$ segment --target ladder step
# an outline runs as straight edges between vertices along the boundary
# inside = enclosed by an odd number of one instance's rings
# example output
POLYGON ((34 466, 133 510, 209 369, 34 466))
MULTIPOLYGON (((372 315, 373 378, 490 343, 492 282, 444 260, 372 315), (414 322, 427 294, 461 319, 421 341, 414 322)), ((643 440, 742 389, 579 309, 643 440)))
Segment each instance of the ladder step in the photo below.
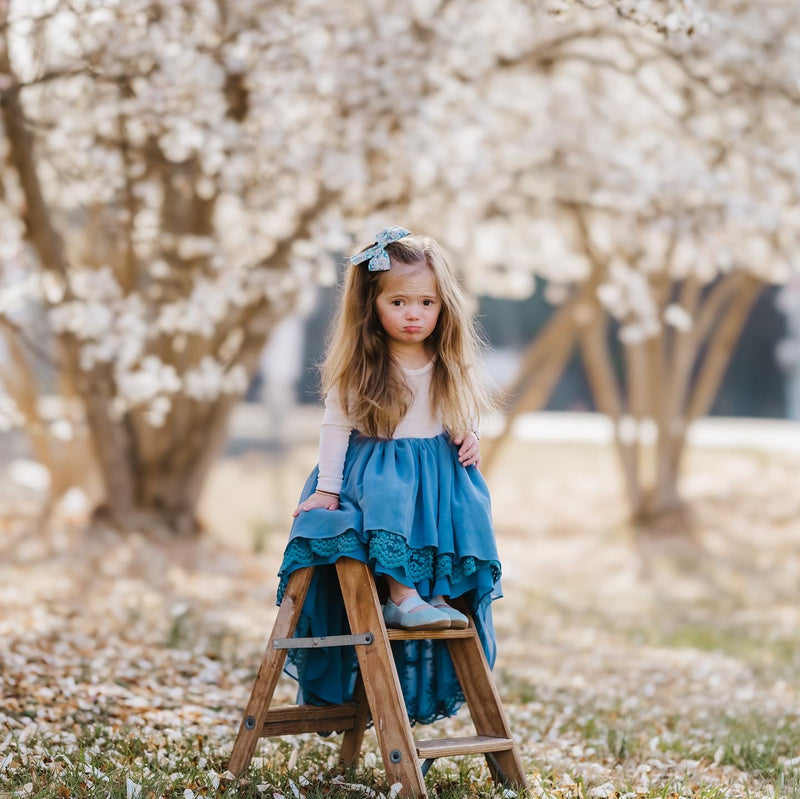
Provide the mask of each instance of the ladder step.
POLYGON ((483 754, 487 753, 513 750, 514 746, 513 740, 509 738, 489 736, 468 736, 468 737, 421 740, 415 742, 417 753, 420 758, 431 759, 441 757, 469 754, 483 754))
POLYGON ((471 638, 476 632, 471 628, 461 629, 429 630, 412 630, 396 628, 391 628, 387 630, 389 640, 417 640, 440 639, 460 639, 471 638))
POLYGON ((338 705, 319 706, 309 705, 292 705, 275 708, 268 711, 263 726, 259 733, 261 737, 295 734, 310 732, 325 733, 353 730, 358 707, 357 703, 346 703, 338 705))

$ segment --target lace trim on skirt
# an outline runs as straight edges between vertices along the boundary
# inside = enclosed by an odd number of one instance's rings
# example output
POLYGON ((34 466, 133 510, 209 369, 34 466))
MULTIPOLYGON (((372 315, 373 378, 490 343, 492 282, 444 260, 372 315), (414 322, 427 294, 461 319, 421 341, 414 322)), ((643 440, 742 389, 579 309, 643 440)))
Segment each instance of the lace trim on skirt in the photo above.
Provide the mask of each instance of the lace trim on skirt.
POLYGON ((366 553, 366 560, 374 571, 378 567, 402 570, 412 582, 417 583, 427 579, 434 584, 444 579, 455 586, 482 569, 489 569, 492 583, 497 583, 501 576, 501 566, 498 560, 483 561, 473 556, 458 557, 452 553, 436 554, 436 547, 411 548, 402 535, 383 530, 371 531, 368 544, 363 544, 356 531, 351 529, 337 536, 321 539, 296 538, 290 541, 285 551, 281 570, 278 591, 278 604, 282 599, 290 573, 297 568, 330 564, 340 557, 349 555, 363 561, 366 553))

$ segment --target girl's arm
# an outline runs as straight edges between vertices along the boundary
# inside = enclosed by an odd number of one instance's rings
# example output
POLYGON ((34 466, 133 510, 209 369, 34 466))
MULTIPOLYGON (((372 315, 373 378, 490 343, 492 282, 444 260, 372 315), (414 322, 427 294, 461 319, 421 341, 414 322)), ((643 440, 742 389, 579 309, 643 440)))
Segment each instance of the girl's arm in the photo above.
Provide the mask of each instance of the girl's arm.
POLYGON ((338 395, 332 390, 326 398, 324 415, 321 428, 319 452, 319 472, 315 492, 295 509, 293 516, 297 517, 301 512, 319 508, 335 511, 339 506, 339 493, 342 483, 344 463, 352 427, 338 399, 338 395))

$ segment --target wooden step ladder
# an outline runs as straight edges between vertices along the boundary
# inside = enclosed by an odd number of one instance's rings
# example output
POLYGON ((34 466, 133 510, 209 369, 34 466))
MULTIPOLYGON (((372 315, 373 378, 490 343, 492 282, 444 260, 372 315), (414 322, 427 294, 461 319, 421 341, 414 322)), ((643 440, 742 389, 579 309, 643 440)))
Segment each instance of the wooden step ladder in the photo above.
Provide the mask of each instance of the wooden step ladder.
POLYGON ((313 573, 313 567, 299 569, 291 575, 244 714, 227 769, 237 776, 246 770, 252 758, 259 738, 311 732, 323 733, 342 732, 341 762, 353 766, 359 755, 366 725, 371 714, 389 784, 402 783, 401 797, 427 797, 424 775, 435 758, 467 754, 484 754, 494 781, 519 789, 527 785, 519 757, 473 621, 464 630, 420 631, 386 629, 373 576, 366 564, 349 558, 341 558, 335 563, 352 635, 320 639, 292 639, 313 573), (477 734, 471 737, 414 741, 391 649, 390 640, 445 639, 477 734), (354 642, 360 670, 352 703, 324 706, 298 705, 269 709, 288 648, 298 645, 315 646, 341 645, 354 642))

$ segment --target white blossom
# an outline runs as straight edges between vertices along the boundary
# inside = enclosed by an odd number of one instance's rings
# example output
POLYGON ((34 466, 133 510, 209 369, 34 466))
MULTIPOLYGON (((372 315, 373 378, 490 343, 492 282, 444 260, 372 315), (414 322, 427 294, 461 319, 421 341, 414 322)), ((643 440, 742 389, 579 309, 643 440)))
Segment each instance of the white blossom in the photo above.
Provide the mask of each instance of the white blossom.
POLYGON ((682 332, 688 332, 692 327, 692 319, 686 309, 679 305, 672 303, 665 309, 663 317, 665 322, 682 332))
POLYGON ((74 425, 68 419, 59 419, 52 422, 49 426, 50 431, 53 437, 62 441, 71 441, 75 435, 74 425))
POLYGON ((197 368, 186 370, 183 377, 183 385, 186 394, 197 401, 209 401, 225 394, 243 393, 248 383, 247 374, 242 365, 238 364, 226 372, 225 365, 209 356, 205 356, 197 368))
POLYGON ((98 269, 77 269, 70 272, 69 277, 70 288, 75 297, 86 302, 103 303, 118 300, 122 297, 122 290, 110 267, 104 266, 98 269))
POLYGON ((0 386, 0 432, 7 432, 14 428, 23 427, 26 419, 12 398, 3 392, 0 386))
POLYGON ((148 403, 152 405, 153 401, 164 395, 178 392, 181 387, 181 380, 174 366, 163 362, 157 356, 149 355, 142 360, 140 368, 128 371, 119 369, 116 376, 119 396, 131 406, 148 403))
MULTIPOLYGON (((30 4, 14 0, 12 65, 28 85, 21 94, 40 157, 40 181, 70 265, 66 282, 50 263, 38 265, 41 294, 54 330, 79 340, 81 368, 111 372, 119 399, 110 413, 135 405, 160 421, 170 412, 153 400, 184 395, 210 402, 247 384, 229 331, 288 312, 310 284, 334 285, 339 258, 388 223, 433 235, 451 250, 468 287, 476 292, 521 298, 547 283, 549 300, 562 300, 598 268, 605 270, 596 296, 630 343, 658 335, 662 323, 684 331, 688 320, 671 300, 664 311, 654 288, 663 277, 678 281, 691 276, 705 287, 733 269, 779 283, 796 274, 800 229, 800 159, 794 142, 800 119, 794 96, 800 45, 789 3, 758 7, 686 0, 611 0, 588 12, 581 1, 548 4, 551 13, 523 0, 465 0, 457 10, 427 3, 270 3, 264 0, 228 5, 223 37, 217 2, 162 3, 154 16, 150 0, 110 4, 100 0, 58 6, 63 33, 44 48, 31 46, 38 30, 30 4), (171 388, 143 363, 152 352, 172 363, 171 388), (52 81, 35 80, 60 69, 67 74, 52 81)), ((27 263, 23 198, 18 182, 6 175, 0 219, 0 257, 27 263)), ((1 289, 0 314, 22 301, 20 289, 1 289)))

